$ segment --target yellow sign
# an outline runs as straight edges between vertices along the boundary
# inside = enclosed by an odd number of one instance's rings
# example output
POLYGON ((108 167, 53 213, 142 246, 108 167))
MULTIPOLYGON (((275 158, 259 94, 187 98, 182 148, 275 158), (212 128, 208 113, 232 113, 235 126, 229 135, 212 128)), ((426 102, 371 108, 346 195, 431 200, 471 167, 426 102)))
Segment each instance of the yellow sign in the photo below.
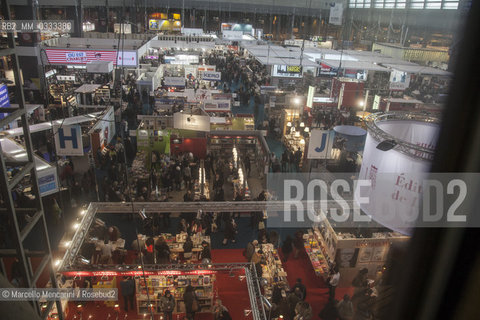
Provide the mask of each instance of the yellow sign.
POLYGON ((287 72, 292 73, 301 73, 301 66, 287 66, 287 72))

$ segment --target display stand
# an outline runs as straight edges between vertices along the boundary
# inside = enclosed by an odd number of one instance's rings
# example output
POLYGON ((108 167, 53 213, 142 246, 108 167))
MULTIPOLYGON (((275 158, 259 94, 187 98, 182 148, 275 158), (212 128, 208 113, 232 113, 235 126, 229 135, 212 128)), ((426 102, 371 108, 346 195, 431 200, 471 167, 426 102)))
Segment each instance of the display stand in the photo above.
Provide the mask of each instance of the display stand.
POLYGON ((340 232, 332 228, 331 224, 326 218, 318 225, 313 227, 304 237, 304 243, 306 251, 311 261, 316 274, 326 279, 330 271, 334 264, 338 266, 341 275, 340 282, 340 286, 348 286, 360 269, 364 268, 368 269, 370 278, 376 280, 381 274, 386 263, 391 246, 401 246, 407 243, 409 237, 396 232, 387 231, 379 232, 374 232, 368 237, 356 237, 354 234, 346 232, 340 232))
POLYGON ((135 277, 136 288, 137 310, 138 314, 143 314, 150 313, 148 302, 150 299, 150 305, 154 314, 161 314, 159 294, 163 296, 166 290, 170 291, 175 300, 175 305, 174 314, 185 313, 185 307, 183 295, 187 286, 190 285, 195 288, 195 293, 199 302, 200 313, 207 313, 212 311, 214 296, 214 283, 216 279, 214 274, 202 275, 184 275, 170 274, 172 275, 147 276, 146 286, 144 277, 135 277), (148 297, 147 294, 147 287, 148 289, 148 297))
POLYGON ((287 292, 289 291, 289 287, 287 278, 287 274, 283 268, 280 257, 277 250, 274 248, 273 244, 262 244, 261 247, 262 252, 265 259, 265 263, 262 267, 262 278, 266 278, 268 285, 264 287, 266 297, 269 298, 273 295, 273 288, 275 285, 279 286, 287 292))

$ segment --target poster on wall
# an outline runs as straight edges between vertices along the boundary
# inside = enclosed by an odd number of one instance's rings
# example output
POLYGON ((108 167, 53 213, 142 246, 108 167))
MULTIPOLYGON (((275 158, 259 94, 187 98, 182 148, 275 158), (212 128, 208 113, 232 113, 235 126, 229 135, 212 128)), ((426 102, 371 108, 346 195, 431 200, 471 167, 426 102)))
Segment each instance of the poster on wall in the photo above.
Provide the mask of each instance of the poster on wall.
POLYGON ((310 139, 308 147, 307 159, 332 159, 332 149, 334 141, 333 140, 335 135, 333 130, 328 130, 312 129, 310 139))
POLYGON ((410 76, 407 72, 395 70, 392 70, 392 71, 390 75, 390 80, 389 89, 392 90, 404 90, 408 88, 409 86, 410 80, 410 76))
POLYGON ((385 255, 386 255, 388 246, 379 246, 373 248, 372 259, 373 262, 378 262, 385 261, 386 259, 385 255))
POLYGON ((82 135, 82 130, 80 125, 62 126, 58 125, 54 125, 53 129, 55 133, 55 143, 56 151, 57 155, 64 156, 82 156, 84 155, 82 135))
POLYGON ((337 25, 341 25, 342 24, 343 12, 343 4, 341 3, 334 3, 330 8, 329 24, 337 25))
POLYGON ((357 248, 343 248, 341 249, 337 249, 336 254, 335 256, 337 261, 336 260, 337 264, 340 268, 354 268, 357 262, 358 255, 359 249, 357 248))
POLYGON ((371 247, 363 247, 359 249, 358 263, 367 263, 371 261, 372 260, 373 248, 371 247))

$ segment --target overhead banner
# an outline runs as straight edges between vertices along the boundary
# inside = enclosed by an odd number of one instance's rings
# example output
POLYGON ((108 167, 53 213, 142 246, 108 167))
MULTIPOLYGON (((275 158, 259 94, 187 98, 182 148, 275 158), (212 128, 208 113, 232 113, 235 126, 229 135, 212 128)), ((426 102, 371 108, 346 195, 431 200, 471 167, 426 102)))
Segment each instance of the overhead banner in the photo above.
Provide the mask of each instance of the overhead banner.
POLYGON ((329 23, 335 25, 340 25, 342 24, 343 12, 343 4, 341 3, 334 3, 334 6, 331 6, 330 9, 329 23))
POLYGON ((308 147, 307 159, 332 159, 332 149, 334 136, 334 132, 328 130, 312 129, 310 139, 308 147))
POLYGON ((61 65, 80 64, 86 64, 93 61, 111 61, 115 64, 126 66, 137 66, 137 62, 136 51, 119 51, 117 56, 117 50, 86 50, 64 49, 45 49, 48 60, 44 63, 61 65))
POLYGON ((315 87, 311 86, 309 86, 309 88, 308 93, 306 106, 310 108, 312 108, 313 103, 313 99, 315 91, 315 87))
POLYGON ((62 126, 58 125, 54 125, 53 129, 55 133, 55 141, 56 151, 57 155, 64 156, 83 156, 84 154, 82 136, 82 130, 80 125, 62 126))
POLYGON ((201 74, 202 80, 219 81, 221 81, 221 72, 206 71, 202 71, 201 74))
POLYGON ((185 78, 181 77, 166 77, 165 76, 164 81, 165 86, 180 87, 185 87, 185 78))
MULTIPOLYGON (((361 209, 379 223, 396 231, 405 232, 404 225, 404 217, 410 217, 418 207, 422 192, 422 182, 427 177, 431 164, 421 152, 415 155, 421 158, 411 157, 394 148, 384 151, 377 148, 379 142, 369 132, 366 139, 361 168, 359 174, 359 179, 371 180, 371 187, 362 187, 361 194, 363 198, 367 197, 370 201, 360 203, 361 209), (392 217, 387 216, 392 213, 392 217)), ((431 150, 435 149, 439 131, 439 124, 393 120, 376 123, 380 129, 390 134, 396 139, 426 148, 431 150)), ((357 197, 357 191, 354 196, 357 197)))

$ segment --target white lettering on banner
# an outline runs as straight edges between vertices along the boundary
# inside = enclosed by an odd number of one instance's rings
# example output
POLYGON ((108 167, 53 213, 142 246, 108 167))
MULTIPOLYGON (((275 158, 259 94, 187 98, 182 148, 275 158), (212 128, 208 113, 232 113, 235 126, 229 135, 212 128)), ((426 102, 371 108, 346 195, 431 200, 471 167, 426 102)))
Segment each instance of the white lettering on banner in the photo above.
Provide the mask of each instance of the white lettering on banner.
POLYGON ((87 61, 87 56, 86 52, 76 51, 72 52, 66 52, 66 62, 77 63, 86 63, 87 61))
POLYGON ((221 79, 221 72, 205 71, 203 71, 202 74, 202 78, 203 80, 220 81, 221 79))

